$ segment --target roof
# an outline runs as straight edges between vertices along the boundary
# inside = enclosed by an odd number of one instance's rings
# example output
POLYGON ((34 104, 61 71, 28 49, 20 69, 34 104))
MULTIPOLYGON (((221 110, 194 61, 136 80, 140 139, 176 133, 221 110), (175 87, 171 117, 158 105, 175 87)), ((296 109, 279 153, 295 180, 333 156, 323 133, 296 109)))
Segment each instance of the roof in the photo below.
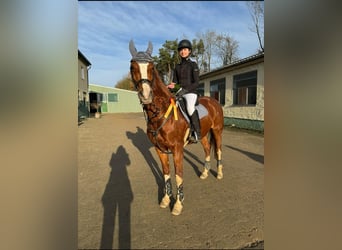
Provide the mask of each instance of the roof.
POLYGON ((87 65, 88 66, 92 65, 91 64, 89 60, 84 56, 80 50, 78 50, 78 57, 82 59, 80 60, 83 60, 87 65))
MULTIPOLYGON (((95 88, 100 88, 104 91, 103 92, 115 91, 120 92, 125 92, 132 93, 136 94, 138 92, 136 91, 128 90, 119 88, 106 86, 102 85, 94 84, 89 84, 89 86, 90 90, 92 86, 95 88)), ((89 91, 91 92, 95 92, 97 91, 91 90, 89 91)))
POLYGON ((207 72, 200 74, 200 77, 205 76, 214 75, 217 73, 219 73, 228 69, 233 68, 239 65, 247 64, 248 63, 252 63, 255 61, 261 61, 257 59, 262 59, 263 61, 264 56, 264 52, 256 54, 255 54, 245 58, 235 61, 232 63, 215 69, 208 72, 207 72))

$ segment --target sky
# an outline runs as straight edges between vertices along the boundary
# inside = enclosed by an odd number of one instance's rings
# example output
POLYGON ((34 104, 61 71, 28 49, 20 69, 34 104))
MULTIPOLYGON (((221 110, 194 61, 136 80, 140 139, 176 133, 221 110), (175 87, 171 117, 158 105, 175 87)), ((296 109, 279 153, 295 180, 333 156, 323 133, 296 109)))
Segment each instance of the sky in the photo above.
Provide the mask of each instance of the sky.
POLYGON ((92 65, 89 71, 89 83, 104 86, 113 87, 129 73, 129 67, 131 56, 128 46, 132 38, 138 51, 146 51, 149 40, 153 45, 153 51, 152 56, 157 56, 160 48, 168 40, 195 39, 199 33, 204 33, 209 30, 214 31, 218 34, 227 34, 235 39, 239 44, 238 57, 244 58, 256 53, 259 47, 257 36, 250 29, 253 23, 245 1, 78 1, 78 48, 86 57, 92 65))

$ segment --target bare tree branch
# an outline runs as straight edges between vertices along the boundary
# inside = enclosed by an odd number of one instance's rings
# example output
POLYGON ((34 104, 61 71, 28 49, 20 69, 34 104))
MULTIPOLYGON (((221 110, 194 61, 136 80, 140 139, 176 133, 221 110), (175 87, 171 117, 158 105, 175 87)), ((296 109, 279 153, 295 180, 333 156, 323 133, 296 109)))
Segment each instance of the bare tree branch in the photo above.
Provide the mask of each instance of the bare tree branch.
POLYGON ((253 32, 257 34, 257 36, 260 48, 261 51, 264 52, 264 2, 262 1, 247 1, 246 4, 249 10, 251 17, 252 17, 253 25, 250 29, 253 32))

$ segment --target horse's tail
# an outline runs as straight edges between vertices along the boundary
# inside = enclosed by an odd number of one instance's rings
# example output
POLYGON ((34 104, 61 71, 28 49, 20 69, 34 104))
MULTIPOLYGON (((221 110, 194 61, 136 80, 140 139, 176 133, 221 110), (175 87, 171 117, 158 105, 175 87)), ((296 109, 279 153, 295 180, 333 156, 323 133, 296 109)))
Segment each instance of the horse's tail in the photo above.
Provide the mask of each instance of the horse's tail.
POLYGON ((209 137, 209 141, 211 146, 211 151, 213 151, 215 156, 216 161, 217 159, 217 153, 216 155, 217 150, 217 146, 216 141, 214 136, 213 131, 214 130, 210 129, 209 137))

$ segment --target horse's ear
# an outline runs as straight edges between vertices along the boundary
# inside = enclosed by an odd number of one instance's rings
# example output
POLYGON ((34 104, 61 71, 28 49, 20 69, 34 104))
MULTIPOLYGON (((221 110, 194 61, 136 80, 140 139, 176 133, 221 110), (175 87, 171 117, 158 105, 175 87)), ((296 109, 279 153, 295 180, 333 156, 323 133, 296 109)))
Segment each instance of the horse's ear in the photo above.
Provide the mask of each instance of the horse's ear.
POLYGON ((137 51, 134 44, 133 40, 130 40, 129 45, 129 50, 133 58, 136 56, 137 52, 137 51))
POLYGON ((151 56, 152 56, 153 46, 151 41, 149 41, 147 51, 146 49, 146 53, 150 55, 151 56))

